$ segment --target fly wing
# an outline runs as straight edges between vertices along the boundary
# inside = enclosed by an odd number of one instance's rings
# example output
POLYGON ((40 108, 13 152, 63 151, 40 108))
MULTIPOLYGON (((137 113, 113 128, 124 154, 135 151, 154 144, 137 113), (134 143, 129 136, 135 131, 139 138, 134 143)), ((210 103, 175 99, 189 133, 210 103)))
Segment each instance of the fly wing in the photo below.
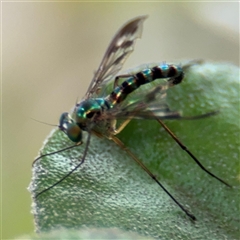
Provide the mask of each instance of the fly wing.
POLYGON ((147 93, 145 92, 143 97, 142 91, 135 96, 135 97, 123 102, 111 109, 107 112, 108 118, 123 119, 131 118, 134 119, 156 119, 156 117, 160 119, 174 119, 181 118, 181 114, 179 112, 170 110, 166 102, 167 89, 172 86, 171 81, 167 81, 159 85, 148 91, 147 93))
POLYGON ((101 85, 109 80, 115 76, 119 72, 123 65, 126 59, 134 49, 134 46, 137 38, 140 38, 142 33, 143 23, 147 16, 140 16, 131 20, 127 23, 118 31, 113 39, 110 44, 104 56, 98 69, 94 75, 84 99, 88 98, 98 90, 101 85))

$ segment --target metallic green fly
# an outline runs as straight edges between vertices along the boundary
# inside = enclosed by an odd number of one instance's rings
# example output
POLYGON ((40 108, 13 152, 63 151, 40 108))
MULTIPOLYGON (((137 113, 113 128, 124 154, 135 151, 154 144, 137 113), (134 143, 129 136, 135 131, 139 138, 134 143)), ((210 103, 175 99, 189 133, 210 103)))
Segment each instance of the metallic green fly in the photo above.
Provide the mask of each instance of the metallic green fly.
MULTIPOLYGON (((80 167, 84 162, 89 148, 91 135, 94 134, 100 137, 105 137, 113 141, 129 155, 169 196, 192 220, 196 219, 194 215, 188 212, 168 191, 148 169, 116 136, 129 123, 131 119, 153 119, 159 122, 162 126, 179 145, 183 150, 187 152, 194 161, 207 173, 229 187, 231 186, 207 170, 187 148, 178 139, 162 121, 164 119, 184 119, 179 112, 170 110, 165 100, 167 89, 181 83, 184 77, 184 70, 191 66, 191 62, 187 65, 183 67, 176 65, 166 63, 142 70, 133 74, 117 75, 127 58, 133 51, 136 40, 141 37, 142 29, 146 16, 141 16, 127 22, 116 34, 110 44, 95 74, 83 99, 75 105, 74 111, 70 114, 65 112, 61 116, 58 128, 65 133, 68 137, 75 145, 50 153, 38 157, 34 162, 46 156, 58 153, 82 144, 82 135, 84 132, 88 134, 86 145, 82 158, 78 165, 67 174, 54 184, 38 193, 35 197, 39 197, 42 194, 60 183, 80 167), (143 85, 153 82, 158 79, 165 79, 166 82, 156 85, 153 89, 149 90, 134 100, 128 102, 127 96, 143 85), (113 82, 113 88, 110 95, 100 96, 99 92, 106 87, 109 82, 113 82), (122 120, 120 126, 117 120, 122 120)), ((217 112, 213 112, 202 115, 190 119, 206 117, 214 114, 217 112)))

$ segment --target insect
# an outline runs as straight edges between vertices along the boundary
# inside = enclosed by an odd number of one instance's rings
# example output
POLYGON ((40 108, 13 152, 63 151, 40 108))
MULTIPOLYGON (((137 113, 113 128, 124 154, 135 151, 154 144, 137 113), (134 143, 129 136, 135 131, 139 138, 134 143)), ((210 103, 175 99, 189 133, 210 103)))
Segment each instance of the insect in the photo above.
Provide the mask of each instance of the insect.
MULTIPOLYGON (((33 164, 41 158, 49 155, 58 153, 82 144, 82 135, 84 131, 88 134, 86 142, 86 146, 81 160, 78 165, 56 183, 38 193, 35 197, 38 197, 55 186, 59 184, 83 164, 87 154, 90 143, 91 135, 94 134, 100 137, 105 137, 115 142, 121 148, 145 171, 193 221, 197 218, 183 207, 146 167, 124 144, 116 135, 123 130, 128 123, 133 119, 153 119, 159 122, 161 125, 188 155, 207 173, 219 181, 230 187, 230 185, 207 170, 187 148, 178 139, 162 121, 164 119, 183 119, 179 112, 171 111, 165 101, 166 96, 166 92, 169 88, 181 83, 184 77, 184 68, 179 66, 166 63, 142 70, 133 74, 117 75, 127 58, 133 50, 136 40, 141 37, 143 23, 147 17, 141 16, 131 20, 122 27, 116 34, 109 46, 95 74, 83 99, 75 105, 73 112, 70 114, 65 112, 61 116, 58 128, 68 136, 68 138, 76 144, 58 151, 42 155, 36 159, 33 164), (150 83, 158 79, 165 79, 164 83, 157 84, 153 89, 130 101, 126 98, 143 85, 150 83), (103 90, 109 82, 113 82, 113 87, 112 91, 109 95, 99 96, 99 92, 103 90), (121 125, 117 123, 121 120, 121 125)), ((216 112, 212 112, 196 117, 192 117, 192 119, 197 118, 206 117, 216 112)), ((185 68, 191 66, 191 62, 189 66, 185 66, 185 68)))

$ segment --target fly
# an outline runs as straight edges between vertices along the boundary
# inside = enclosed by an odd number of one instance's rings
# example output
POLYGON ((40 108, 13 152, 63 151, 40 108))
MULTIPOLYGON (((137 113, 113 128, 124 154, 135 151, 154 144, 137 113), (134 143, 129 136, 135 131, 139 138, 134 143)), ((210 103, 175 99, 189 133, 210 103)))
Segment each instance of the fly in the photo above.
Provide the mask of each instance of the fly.
MULTIPOLYGON (((117 75, 127 58, 133 51, 136 40, 141 37, 143 23, 148 16, 141 16, 127 22, 116 34, 109 46, 104 56, 98 69, 95 74, 83 99, 75 105, 74 111, 70 114, 66 112, 61 115, 58 128, 68 136, 68 138, 76 144, 58 151, 46 154, 36 158, 33 164, 38 160, 46 156, 58 153, 82 144, 82 133, 85 132, 88 134, 86 145, 82 158, 78 165, 73 168, 70 172, 54 184, 38 193, 35 197, 39 197, 42 194, 60 183, 75 171, 83 164, 87 154, 90 143, 90 139, 92 134, 112 140, 121 148, 151 177, 185 213, 189 217, 196 221, 196 217, 185 209, 157 179, 145 165, 132 153, 116 135, 121 132, 132 119, 153 119, 159 122, 160 124, 178 144, 203 170, 216 179, 229 187, 232 187, 227 183, 207 170, 189 150, 178 139, 162 121, 164 119, 185 119, 176 111, 171 111, 165 101, 166 96, 166 92, 169 88, 181 83, 184 77, 184 70, 191 66, 191 62, 188 66, 183 67, 166 63, 142 70, 133 74, 117 75), (142 96, 129 101, 126 99, 130 94, 143 85, 153 82, 158 79, 165 79, 164 83, 159 84, 147 92, 142 96), (99 92, 111 81, 113 82, 113 90, 108 96, 99 96, 99 92), (118 120, 123 120, 119 126, 117 124, 118 120)), ((206 117, 217 112, 212 112, 199 116, 190 118, 190 119, 206 117)))

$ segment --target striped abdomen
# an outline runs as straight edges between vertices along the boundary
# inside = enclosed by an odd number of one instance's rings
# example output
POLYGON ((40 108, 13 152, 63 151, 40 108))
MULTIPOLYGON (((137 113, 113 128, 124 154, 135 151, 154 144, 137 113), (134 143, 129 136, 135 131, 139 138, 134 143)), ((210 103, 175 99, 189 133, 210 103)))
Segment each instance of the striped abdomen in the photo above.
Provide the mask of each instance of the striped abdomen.
MULTIPOLYGON (((152 68, 149 68, 135 74, 125 77, 128 79, 119 86, 117 86, 109 96, 109 99, 113 105, 122 102, 127 96, 129 94, 144 84, 149 83, 157 79, 166 78, 171 78, 174 85, 179 84, 182 80, 184 75, 181 67, 174 65, 163 64, 163 65, 156 66, 152 68)), ((120 76, 116 77, 119 78, 123 78, 120 76)))

